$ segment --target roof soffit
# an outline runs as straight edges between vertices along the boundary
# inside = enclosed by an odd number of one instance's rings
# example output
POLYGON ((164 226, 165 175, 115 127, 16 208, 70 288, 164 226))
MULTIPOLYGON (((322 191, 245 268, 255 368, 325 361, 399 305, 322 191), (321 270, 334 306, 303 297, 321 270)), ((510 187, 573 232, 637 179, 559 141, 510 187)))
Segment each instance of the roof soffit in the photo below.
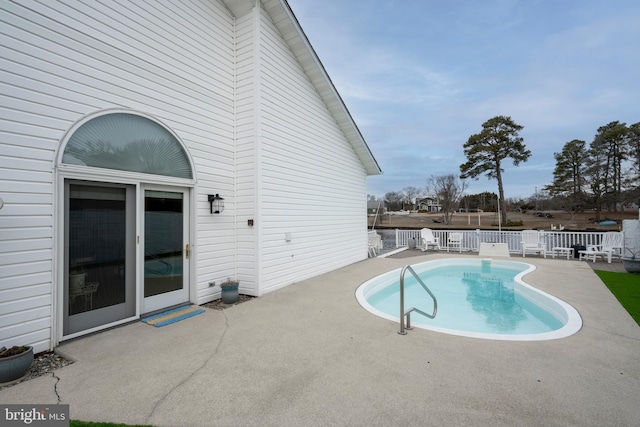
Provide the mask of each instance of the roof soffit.
POLYGON ((232 14, 234 17, 238 17, 243 16, 251 11, 255 5, 257 0, 223 0, 223 2, 227 8, 232 14))

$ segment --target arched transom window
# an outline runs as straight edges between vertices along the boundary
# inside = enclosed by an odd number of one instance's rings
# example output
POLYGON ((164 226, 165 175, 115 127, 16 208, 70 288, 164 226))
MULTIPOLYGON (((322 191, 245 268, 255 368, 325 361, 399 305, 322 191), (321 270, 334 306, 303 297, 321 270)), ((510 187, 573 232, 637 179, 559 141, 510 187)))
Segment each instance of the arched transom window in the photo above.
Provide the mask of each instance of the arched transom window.
POLYGON ((127 113, 112 113, 92 118, 74 131, 65 147, 61 163, 168 176, 179 178, 192 179, 193 175, 189 159, 182 145, 171 132, 153 120, 139 115, 127 113))

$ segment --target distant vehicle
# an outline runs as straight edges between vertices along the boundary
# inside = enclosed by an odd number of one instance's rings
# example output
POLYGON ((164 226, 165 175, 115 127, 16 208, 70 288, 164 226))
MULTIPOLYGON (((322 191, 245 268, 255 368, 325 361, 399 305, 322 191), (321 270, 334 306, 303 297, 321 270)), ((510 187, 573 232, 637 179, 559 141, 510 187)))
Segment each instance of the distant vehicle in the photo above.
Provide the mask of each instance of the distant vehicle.
POLYGON ((467 209, 463 208, 459 208, 457 211, 457 212, 462 213, 474 213, 483 212, 483 210, 482 209, 474 208, 467 209))
POLYGON ((538 211, 537 213, 536 211, 534 215, 538 217, 553 218, 553 215, 549 213, 546 213, 538 211))

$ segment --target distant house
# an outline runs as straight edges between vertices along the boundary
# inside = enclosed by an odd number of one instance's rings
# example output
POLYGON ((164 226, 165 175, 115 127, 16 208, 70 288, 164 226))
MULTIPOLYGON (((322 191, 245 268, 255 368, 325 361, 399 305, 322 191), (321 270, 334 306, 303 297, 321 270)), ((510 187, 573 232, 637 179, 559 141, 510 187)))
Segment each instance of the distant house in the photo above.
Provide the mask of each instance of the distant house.
POLYGON ((429 197, 425 197, 427 198, 417 199, 416 204, 417 210, 421 211, 434 212, 438 212, 442 210, 442 208, 437 198, 429 197))
POLYGON ((375 159, 285 0, 216 0, 160 2, 127 1, 109 2, 19 0, 0 3, 4 25, 2 80, 3 117, 0 123, 0 249, 0 346, 33 345, 36 352, 52 349, 61 341, 140 318, 144 314, 185 303, 203 304, 219 297, 220 287, 210 285, 231 277, 239 280, 241 293, 258 296, 299 281, 367 258, 366 179, 381 172, 375 159))

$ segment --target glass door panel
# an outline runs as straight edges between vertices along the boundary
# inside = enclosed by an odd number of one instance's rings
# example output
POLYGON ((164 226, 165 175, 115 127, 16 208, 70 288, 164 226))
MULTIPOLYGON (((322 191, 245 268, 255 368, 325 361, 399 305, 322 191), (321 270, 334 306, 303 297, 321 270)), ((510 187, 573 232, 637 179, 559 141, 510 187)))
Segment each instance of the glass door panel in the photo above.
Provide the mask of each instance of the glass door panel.
POLYGON ((188 300, 188 288, 187 284, 188 270, 187 258, 188 226, 186 211, 187 192, 152 190, 147 189, 144 193, 144 297, 143 312, 148 312, 184 302, 188 300))
POLYGON ((65 310, 63 332, 66 335, 109 323, 135 315, 135 242, 134 238, 135 222, 135 188, 125 186, 110 186, 78 184, 66 182, 65 187, 65 310))

